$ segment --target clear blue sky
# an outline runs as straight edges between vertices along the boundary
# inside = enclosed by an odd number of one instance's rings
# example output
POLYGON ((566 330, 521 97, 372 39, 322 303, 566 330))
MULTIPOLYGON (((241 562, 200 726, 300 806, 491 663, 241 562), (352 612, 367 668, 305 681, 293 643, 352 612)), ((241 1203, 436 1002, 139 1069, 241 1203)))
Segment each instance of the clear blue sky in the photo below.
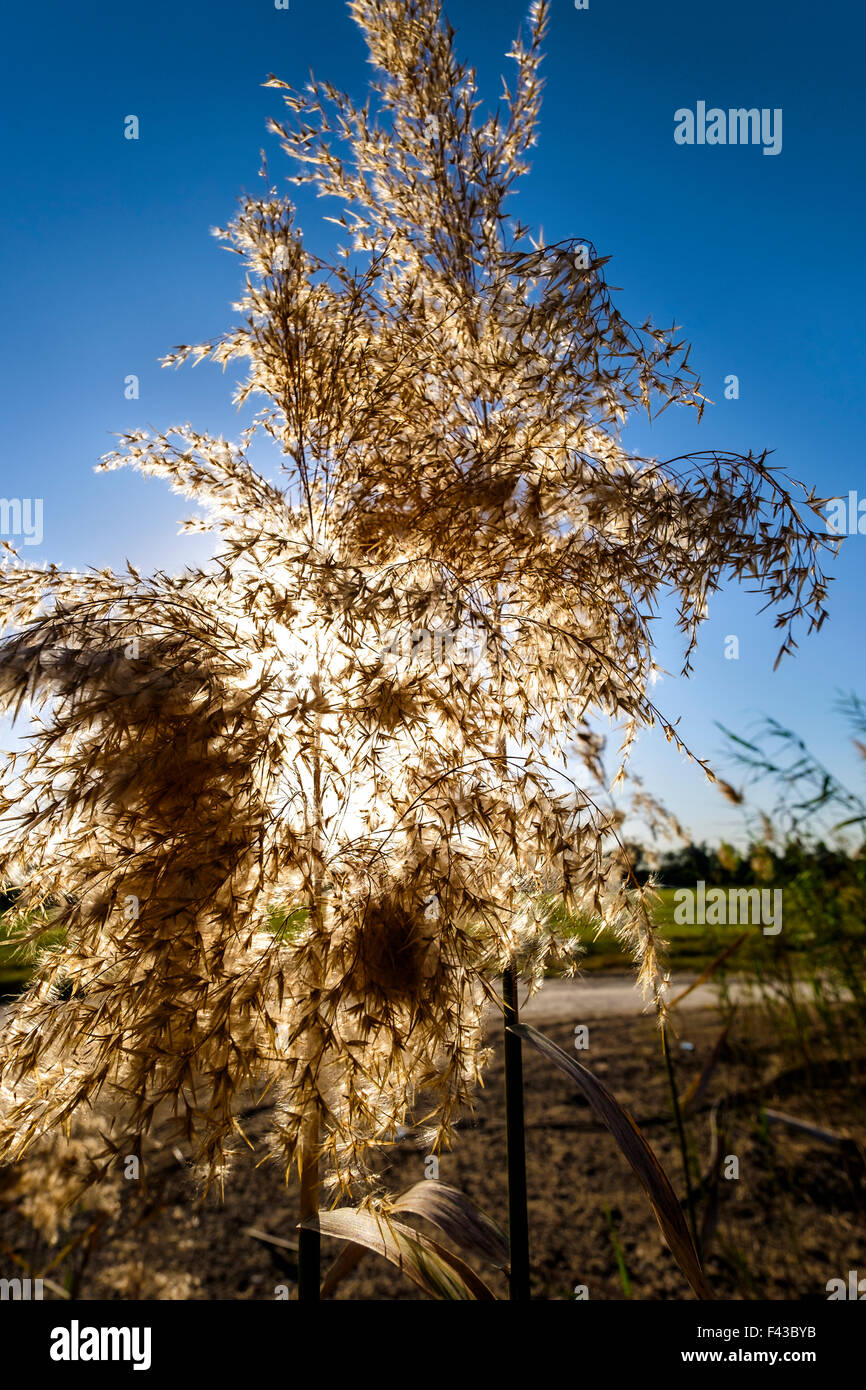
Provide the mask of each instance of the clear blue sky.
MULTIPOLYGON (((264 1, 25 6, 18 0, 4 24, 2 187, 4 191, 2 389, 4 394, 1 496, 44 498, 44 541, 22 553, 68 566, 179 566, 206 553, 206 540, 175 534, 188 508, 161 485, 126 472, 97 477, 92 465, 112 444, 110 431, 190 421, 205 431, 234 435, 240 423, 230 403, 231 381, 210 365, 169 373, 157 358, 176 343, 201 341, 230 325, 241 267, 207 232, 230 219, 238 193, 258 190, 259 150, 267 148, 272 178, 279 181, 287 165, 264 120, 283 111, 279 93, 260 87, 268 72, 300 85, 310 69, 361 96, 366 82, 365 49, 342 0, 294 0, 285 12, 264 1), (124 116, 139 116, 140 140, 123 139, 124 116), (124 377, 140 376, 140 400, 124 399, 124 377)), ((862 59, 866 20, 847 0, 815 4, 744 0, 699 7, 691 0, 592 0, 586 12, 554 0, 541 139, 514 210, 553 240, 584 235, 613 260, 607 271, 628 317, 682 325, 712 406, 699 427, 685 411, 633 432, 635 446, 664 457, 699 448, 775 449, 775 462, 827 495, 866 493, 864 470, 864 227, 862 59), (759 146, 679 146, 673 141, 674 111, 702 101, 711 106, 783 109, 783 152, 766 157, 759 146), (740 399, 724 400, 724 377, 738 375, 740 399)), ((865 690, 861 599, 866 578, 866 536, 856 536, 834 566, 830 622, 774 675, 777 635, 748 594, 728 593, 713 603, 691 682, 665 680, 656 699, 701 755, 720 752, 717 718, 742 729, 762 710, 798 726, 837 773, 858 775, 832 705, 837 690, 865 690), (724 660, 724 637, 739 636, 740 660, 724 660)), ((453 0, 447 7, 462 53, 478 66, 482 96, 494 100, 512 66, 504 56, 526 8, 521 0, 453 0)), ((700 837, 735 834, 741 817, 664 743, 649 736, 635 763, 700 837)), ((326 245, 328 206, 306 193, 297 200, 307 241, 326 245)), ((678 666, 676 634, 661 632, 660 658, 671 670, 678 666)))

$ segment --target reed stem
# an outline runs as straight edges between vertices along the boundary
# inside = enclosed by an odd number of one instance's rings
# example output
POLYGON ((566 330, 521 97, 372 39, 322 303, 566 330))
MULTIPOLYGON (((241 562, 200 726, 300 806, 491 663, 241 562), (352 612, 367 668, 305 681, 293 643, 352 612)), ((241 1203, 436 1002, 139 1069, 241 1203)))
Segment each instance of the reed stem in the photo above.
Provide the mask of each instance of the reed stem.
MULTIPOLYGON (((319 1165, 316 1150, 318 1142, 318 1113, 314 1109, 313 1118, 306 1122, 300 1150, 300 1219, 301 1223, 315 1216, 318 1212, 319 1198, 319 1165)), ((321 1277, 321 1238, 318 1230, 306 1228, 301 1224, 298 1243, 298 1301, 319 1301, 321 1277)))
POLYGON ((523 1087, 522 1042, 510 1029, 519 1022, 517 995, 517 972, 513 961, 503 974, 505 1086, 510 1268, 510 1300, 527 1302, 530 1298, 529 1236, 526 1177, 524 1099, 523 1087))

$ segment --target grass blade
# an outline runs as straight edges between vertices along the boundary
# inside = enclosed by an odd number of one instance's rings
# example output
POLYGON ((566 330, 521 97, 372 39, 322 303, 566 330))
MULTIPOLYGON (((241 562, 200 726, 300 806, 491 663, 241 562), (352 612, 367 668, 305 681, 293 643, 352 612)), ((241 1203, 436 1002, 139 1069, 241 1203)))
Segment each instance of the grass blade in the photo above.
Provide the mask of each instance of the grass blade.
POLYGON ((396 1266, 432 1298, 443 1300, 494 1300, 495 1296, 485 1283, 457 1256, 426 1236, 379 1213, 351 1208, 339 1208, 332 1211, 322 1211, 302 1224, 307 1228, 344 1241, 351 1241, 381 1255, 396 1266))
POLYGON ((711 977, 719 965, 731 956, 748 938, 750 934, 746 931, 728 945, 698 976, 695 980, 666 1005, 668 1011, 674 1009, 680 1002, 711 977))
POLYGON ((516 1027, 519 1023, 516 967, 513 960, 503 975, 506 1148, 507 1175, 508 1179, 510 1295, 511 1301, 527 1301, 531 1298, 528 1211, 526 1169, 522 1045, 516 1027))
POLYGON ((610 1208, 605 1204, 603 1211, 616 1258, 621 1285, 626 1299, 632 1299, 631 1284, 624 1252, 621 1245, 610 1208))
POLYGON ((525 1024, 518 1025, 515 1031, 575 1081, 596 1115, 613 1136, 645 1190, 667 1245, 698 1298, 711 1300, 712 1294, 706 1281, 678 1199, 660 1163, 633 1119, 601 1082, 585 1067, 572 1058, 542 1033, 525 1024))
POLYGON ((439 1181, 421 1180, 392 1203, 392 1211, 409 1213, 419 1216, 435 1225, 448 1237, 464 1249, 485 1259, 497 1268, 506 1269, 508 1264, 508 1252, 505 1238, 496 1225, 460 1191, 439 1181))

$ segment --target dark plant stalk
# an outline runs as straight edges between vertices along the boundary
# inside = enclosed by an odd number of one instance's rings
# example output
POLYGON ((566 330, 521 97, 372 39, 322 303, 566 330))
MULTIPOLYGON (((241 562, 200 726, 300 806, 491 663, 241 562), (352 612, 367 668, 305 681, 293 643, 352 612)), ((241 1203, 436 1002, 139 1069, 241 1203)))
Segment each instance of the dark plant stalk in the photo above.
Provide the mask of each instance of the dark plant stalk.
POLYGON ((529 1236, 527 1203, 522 1048, 522 1040, 510 1030, 519 1023, 517 996, 517 972, 513 960, 503 975, 505 1088, 509 1226, 510 1278, 510 1300, 527 1302, 530 1298, 529 1236))
MULTIPOLYGON (((300 1142, 299 1178, 300 1182, 300 1223, 307 1222, 318 1215, 320 1175, 319 1169, 320 1111, 316 1102, 304 1119, 300 1142)), ((320 717, 317 713, 315 721, 315 736, 313 744, 313 840, 314 854, 312 874, 312 916, 321 930, 322 925, 321 888, 322 836, 321 832, 323 811, 320 739, 320 717)), ((306 1228, 302 1224, 299 1231, 298 1258, 298 1301, 321 1301, 321 1236, 318 1229, 306 1228)), ((316 694, 320 695, 320 684, 317 677, 313 683, 316 694)), ((318 1032, 318 1024, 314 1024, 313 1033, 318 1032)))
MULTIPOLYGON (((319 1230, 306 1228, 302 1225, 299 1230, 298 1247, 298 1301, 319 1301, 321 1278, 321 1239, 319 1230)), ((304 1222, 317 1215, 319 1196, 319 1166, 315 1151, 318 1140, 318 1115, 315 1111, 314 1126, 307 1123, 307 1133, 301 1149, 300 1192, 300 1221, 304 1222)))
POLYGON ((693 1187, 686 1139, 673 1064, 670 1052, 666 1025, 662 1022, 661 1031, 661 1044, 666 1066, 674 1116, 677 1129, 686 1188, 689 1222, 696 1253, 699 1261, 702 1261, 701 1247, 697 1222, 693 1187))
POLYGON ((299 1233, 298 1246, 298 1301, 320 1301, 320 1271, 321 1267, 320 1246, 320 1236, 318 1231, 302 1228, 299 1233))

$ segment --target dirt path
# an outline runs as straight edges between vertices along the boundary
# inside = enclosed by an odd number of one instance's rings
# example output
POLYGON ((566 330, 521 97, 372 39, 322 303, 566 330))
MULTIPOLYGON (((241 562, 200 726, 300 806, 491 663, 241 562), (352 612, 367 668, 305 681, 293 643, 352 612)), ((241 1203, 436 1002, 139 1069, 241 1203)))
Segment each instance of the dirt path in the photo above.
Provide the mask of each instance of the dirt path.
MULTIPOLYGON (((528 999, 526 990, 522 989, 519 996, 520 1020, 528 1022, 580 1022, 590 1018, 627 1017, 634 1018, 652 1010, 652 1005, 647 1009, 634 983, 634 975, 622 973, 599 976, 584 976, 577 980, 547 979, 532 997, 528 999)), ((678 1007, 682 1010, 715 1009, 719 1006, 716 989, 710 984, 697 985, 678 1007)), ((754 988, 748 980, 734 978, 728 982, 731 997, 738 1002, 747 1002, 755 998, 754 988)), ((693 974, 679 974, 673 977, 666 998, 671 1001, 693 984, 697 976, 693 974)), ((810 993, 809 985, 804 982, 800 988, 804 998, 810 993)))

